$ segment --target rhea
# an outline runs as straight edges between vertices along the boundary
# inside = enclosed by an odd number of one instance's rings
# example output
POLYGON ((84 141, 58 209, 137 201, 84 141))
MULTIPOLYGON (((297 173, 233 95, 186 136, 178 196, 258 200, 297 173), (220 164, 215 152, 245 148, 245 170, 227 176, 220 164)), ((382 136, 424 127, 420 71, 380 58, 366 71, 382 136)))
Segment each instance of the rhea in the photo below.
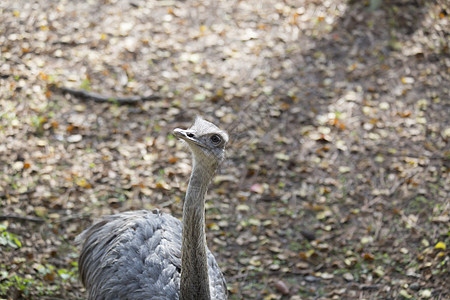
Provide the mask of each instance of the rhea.
POLYGON ((182 221, 158 210, 150 211, 131 211, 107 216, 84 231, 77 237, 76 242, 82 246, 78 265, 81 280, 88 293, 88 299, 97 300, 125 299, 129 300, 142 299, 167 299, 196 300, 227 299, 226 281, 214 257, 207 247, 205 232, 205 197, 207 189, 225 154, 225 147, 229 139, 227 133, 204 119, 198 117, 188 130, 176 129, 172 133, 187 144, 191 150, 193 166, 184 202, 182 221))

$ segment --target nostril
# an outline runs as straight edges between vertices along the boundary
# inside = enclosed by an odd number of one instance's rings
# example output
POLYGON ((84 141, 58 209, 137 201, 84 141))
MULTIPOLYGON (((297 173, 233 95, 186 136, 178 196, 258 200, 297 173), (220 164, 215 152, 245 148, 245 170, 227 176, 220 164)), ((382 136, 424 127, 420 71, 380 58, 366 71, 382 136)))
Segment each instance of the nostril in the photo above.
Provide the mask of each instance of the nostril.
POLYGON ((191 138, 193 138, 195 135, 192 133, 187 133, 187 136, 191 138))

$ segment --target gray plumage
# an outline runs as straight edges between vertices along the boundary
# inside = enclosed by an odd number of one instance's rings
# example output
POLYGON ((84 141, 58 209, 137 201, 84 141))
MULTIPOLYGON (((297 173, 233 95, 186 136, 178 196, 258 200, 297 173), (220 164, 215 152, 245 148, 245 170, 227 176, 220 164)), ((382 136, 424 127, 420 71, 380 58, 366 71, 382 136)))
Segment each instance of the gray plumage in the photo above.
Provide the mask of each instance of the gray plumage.
POLYGON ((161 213, 157 210, 151 211, 132 211, 105 217, 84 231, 77 237, 76 242, 82 246, 78 265, 81 279, 88 292, 88 300, 134 299, 227 299, 226 282, 213 255, 206 246, 204 215, 204 198, 209 184, 224 155, 225 146, 228 141, 228 135, 213 124, 198 117, 193 126, 187 130, 176 129, 173 134, 186 142, 193 155, 193 168, 183 208, 183 222, 167 214, 161 213))
MULTIPOLYGON (((105 217, 100 221, 82 233, 78 239, 85 241, 82 253, 79 260, 80 273, 81 279, 87 290, 89 299, 179 299, 179 292, 181 265, 181 244, 182 222, 168 214, 160 213, 157 209, 152 212, 142 210, 127 212, 105 217)), ((210 280, 211 299, 225 299, 226 286, 225 281, 212 253, 208 249, 208 273, 210 280)))

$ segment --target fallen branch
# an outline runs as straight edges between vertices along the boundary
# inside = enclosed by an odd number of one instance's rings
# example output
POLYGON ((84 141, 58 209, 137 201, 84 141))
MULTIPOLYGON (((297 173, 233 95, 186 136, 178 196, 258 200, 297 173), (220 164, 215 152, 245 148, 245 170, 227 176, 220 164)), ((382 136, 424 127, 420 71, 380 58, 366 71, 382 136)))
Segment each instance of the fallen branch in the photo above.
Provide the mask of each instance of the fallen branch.
POLYGON ((63 217, 58 220, 53 221, 52 223, 63 223, 75 220, 78 221, 78 220, 87 219, 91 217, 91 214, 89 213, 85 214, 76 214, 63 217))
MULTIPOLYGON (((9 215, 0 215, 0 221, 7 220, 28 221, 30 222, 43 223, 47 221, 43 218, 31 216, 9 215)), ((80 220, 90 218, 91 214, 87 213, 89 214, 78 214, 66 216, 52 221, 48 221, 51 223, 63 223, 75 220, 80 220)))
MULTIPOLYGON (((291 271, 287 272, 279 271, 270 271, 255 273, 250 274, 249 272, 238 274, 235 275, 230 278, 232 278, 232 282, 238 280, 236 279, 249 278, 258 278, 270 276, 278 276, 276 277, 285 276, 306 276, 310 274, 310 270, 302 270, 298 271, 291 271)), ((318 277, 317 277, 320 281, 322 279, 318 277)))
POLYGON ((141 96, 129 96, 123 97, 109 96, 101 95, 101 94, 80 89, 76 89, 65 87, 56 87, 57 90, 58 88, 61 92, 69 94, 82 99, 86 99, 92 100, 96 102, 105 103, 130 104, 134 104, 143 101, 152 101, 161 99, 161 96, 157 95, 141 96))
POLYGON ((4 192, 0 193, 0 198, 4 198, 8 196, 18 196, 30 194, 35 192, 36 190, 34 187, 23 192, 4 192))
POLYGON ((46 221, 42 218, 29 216, 9 215, 0 215, 0 221, 6 220, 9 219, 21 221, 29 221, 31 222, 42 223, 46 221))
POLYGON ((381 285, 377 284, 371 284, 373 285, 367 284, 363 284, 359 286, 359 289, 362 290, 377 290, 381 288, 381 285))

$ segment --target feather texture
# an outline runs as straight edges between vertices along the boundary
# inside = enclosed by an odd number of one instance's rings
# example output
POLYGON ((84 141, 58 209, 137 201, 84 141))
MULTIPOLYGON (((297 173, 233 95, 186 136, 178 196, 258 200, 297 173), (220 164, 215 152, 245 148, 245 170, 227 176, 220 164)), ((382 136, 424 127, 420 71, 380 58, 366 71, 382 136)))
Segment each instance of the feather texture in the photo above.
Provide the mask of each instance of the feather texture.
MULTIPOLYGON (((84 231, 77 239, 77 243, 82 244, 82 250, 79 260, 79 267, 81 279, 89 292, 88 299, 94 300, 131 299, 179 299, 180 283, 182 222, 170 215, 155 211, 133 211, 107 216, 84 231)), ((210 289, 212 299, 227 299, 226 282, 212 253, 207 249, 208 270, 210 289)))

